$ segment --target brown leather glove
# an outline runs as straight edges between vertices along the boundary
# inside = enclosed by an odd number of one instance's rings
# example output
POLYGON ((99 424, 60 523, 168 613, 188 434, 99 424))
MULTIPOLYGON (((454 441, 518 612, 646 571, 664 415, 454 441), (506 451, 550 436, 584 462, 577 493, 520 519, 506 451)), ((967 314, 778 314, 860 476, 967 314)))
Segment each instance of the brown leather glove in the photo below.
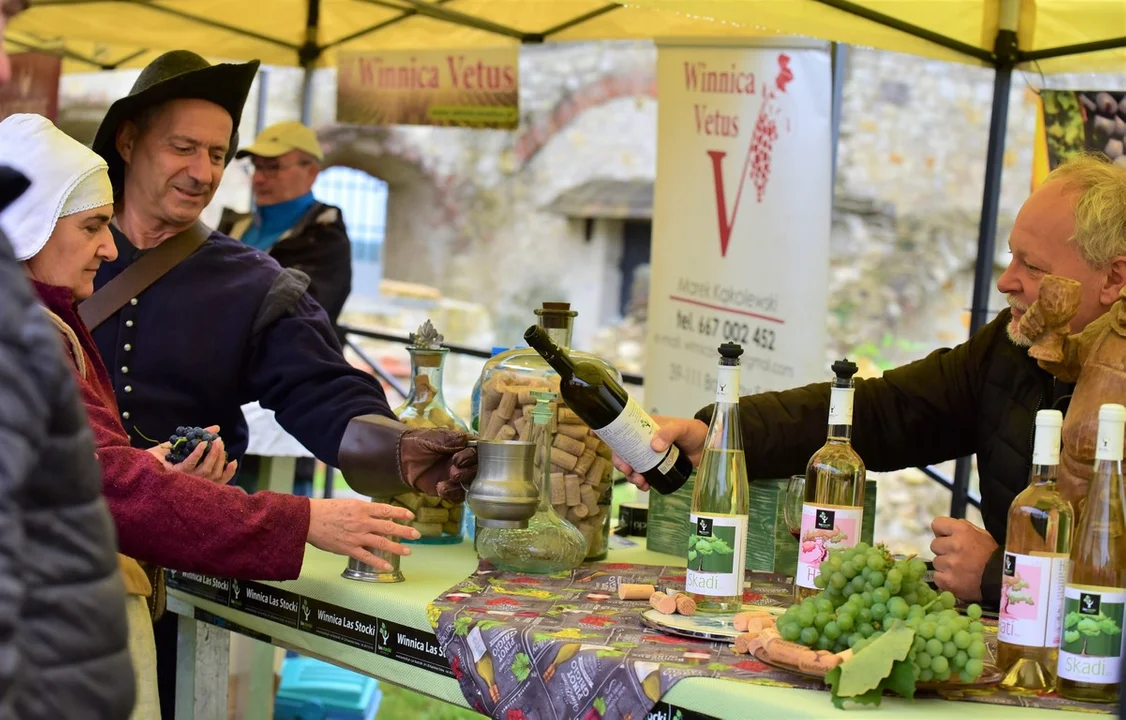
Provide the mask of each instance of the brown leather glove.
POLYGON ((428 429, 409 429, 400 436, 398 447, 398 462, 402 478, 417 491, 430 495, 435 495, 450 502, 463 502, 466 495, 465 486, 469 485, 475 477, 477 469, 477 449, 468 445, 470 436, 462 432, 441 428, 428 429))
POLYGON ((477 466, 477 450, 468 446, 469 436, 462 432, 445 429, 412 429, 401 423, 381 416, 367 415, 354 418, 349 422, 338 452, 338 465, 348 485, 357 492, 376 498, 387 498, 413 490, 454 502, 464 501, 465 493, 463 485, 468 485, 475 478, 477 466))

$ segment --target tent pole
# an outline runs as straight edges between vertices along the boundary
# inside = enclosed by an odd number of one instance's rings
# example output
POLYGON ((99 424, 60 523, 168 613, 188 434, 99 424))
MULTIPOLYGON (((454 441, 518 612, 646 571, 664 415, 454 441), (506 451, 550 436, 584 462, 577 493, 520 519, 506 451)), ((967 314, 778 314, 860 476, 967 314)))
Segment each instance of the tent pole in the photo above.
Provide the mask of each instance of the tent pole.
POLYGON ((830 51, 831 63, 831 112, 832 184, 832 194, 835 195, 838 161, 838 154, 843 97, 843 92, 848 54, 848 45, 840 43, 832 43, 830 51))
POLYGON ((311 120, 313 75, 316 62, 323 50, 317 43, 318 39, 320 0, 308 0, 305 42, 298 53, 301 65, 304 69, 302 92, 301 122, 308 126, 311 120))
MULTIPOLYGON (((1002 0, 1000 24, 994 50, 997 60, 995 72, 982 205, 980 221, 970 322, 970 336, 974 334, 989 321, 989 297, 993 279, 993 268, 995 261, 995 247, 1012 74, 1017 52, 1016 26, 1019 13, 1019 0, 1002 0)), ((954 475, 950 515, 957 518, 964 517, 967 509, 969 480, 971 465, 969 456, 957 459, 954 475)))

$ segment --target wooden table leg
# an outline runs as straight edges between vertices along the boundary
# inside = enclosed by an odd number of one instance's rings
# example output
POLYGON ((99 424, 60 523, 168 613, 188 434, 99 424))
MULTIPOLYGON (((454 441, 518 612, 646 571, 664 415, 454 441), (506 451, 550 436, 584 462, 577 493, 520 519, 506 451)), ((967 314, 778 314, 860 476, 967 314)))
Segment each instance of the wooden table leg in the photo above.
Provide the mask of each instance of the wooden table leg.
POLYGON ((228 696, 230 637, 229 631, 198 621, 191 617, 181 615, 178 620, 179 625, 177 651, 177 683, 175 720, 228 720, 228 696))

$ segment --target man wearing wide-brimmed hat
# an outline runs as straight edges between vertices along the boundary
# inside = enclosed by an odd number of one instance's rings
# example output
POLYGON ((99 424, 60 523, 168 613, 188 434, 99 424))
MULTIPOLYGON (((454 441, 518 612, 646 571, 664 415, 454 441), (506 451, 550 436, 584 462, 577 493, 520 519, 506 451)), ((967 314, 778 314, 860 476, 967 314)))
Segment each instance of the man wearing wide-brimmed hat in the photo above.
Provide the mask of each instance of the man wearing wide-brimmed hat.
MULTIPOLYGON (((464 434, 437 429, 410 430, 395 421, 379 382, 347 364, 325 312, 307 293, 308 276, 282 268, 269 256, 199 224, 198 217, 210 201, 237 146, 237 127, 258 63, 212 65, 188 50, 164 53, 143 70, 128 96, 111 105, 92 146, 107 162, 115 196, 117 260, 103 264, 95 279, 95 293, 79 308, 109 369, 123 424, 137 447, 148 446, 146 438, 169 437, 180 426, 220 425, 231 456, 240 457, 247 447, 247 428, 240 406, 255 401, 274 411, 280 424, 321 460, 341 469, 351 487, 364 494, 385 497, 412 489, 456 501, 464 497, 463 485, 475 474, 476 457, 464 434)), ((379 567, 387 565, 364 549, 385 547, 384 522, 371 514, 360 517, 310 517, 310 521, 339 529, 321 548, 354 557, 379 567)), ((166 619, 158 629, 162 703, 174 693, 174 624, 166 619)))

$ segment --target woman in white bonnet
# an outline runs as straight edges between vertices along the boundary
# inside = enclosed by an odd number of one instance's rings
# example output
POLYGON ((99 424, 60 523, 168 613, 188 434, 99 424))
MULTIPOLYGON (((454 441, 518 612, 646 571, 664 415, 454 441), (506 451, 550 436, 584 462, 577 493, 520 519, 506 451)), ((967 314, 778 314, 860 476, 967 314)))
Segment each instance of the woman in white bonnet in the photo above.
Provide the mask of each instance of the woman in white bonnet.
MULTIPOLYGON (((31 180, 31 187, 0 215, 0 224, 33 284, 44 310, 59 330, 76 374, 103 471, 103 491, 115 523, 120 549, 150 565, 147 570, 135 559, 119 553, 119 567, 126 587, 129 647, 136 678, 135 720, 154 720, 160 717, 150 599, 162 591, 160 566, 211 574, 246 577, 246 569, 227 564, 228 548, 244 546, 256 535, 263 542, 282 542, 270 528, 270 503, 305 501, 272 493, 249 495, 236 487, 226 485, 234 471, 234 462, 228 467, 220 440, 205 459, 203 443, 184 462, 174 466, 167 462, 168 443, 146 450, 132 447, 121 421, 110 380, 93 340, 77 313, 77 303, 93 294, 94 275, 103 261, 113 261, 118 254, 109 227, 113 214, 113 195, 105 160, 37 115, 17 114, 0 121, 0 158, 31 180), (245 520, 235 526, 219 517, 211 526, 176 524, 177 507, 197 503, 207 507, 227 507, 245 520)), ((300 569, 299 556, 294 571, 263 579, 288 579, 300 569)))

